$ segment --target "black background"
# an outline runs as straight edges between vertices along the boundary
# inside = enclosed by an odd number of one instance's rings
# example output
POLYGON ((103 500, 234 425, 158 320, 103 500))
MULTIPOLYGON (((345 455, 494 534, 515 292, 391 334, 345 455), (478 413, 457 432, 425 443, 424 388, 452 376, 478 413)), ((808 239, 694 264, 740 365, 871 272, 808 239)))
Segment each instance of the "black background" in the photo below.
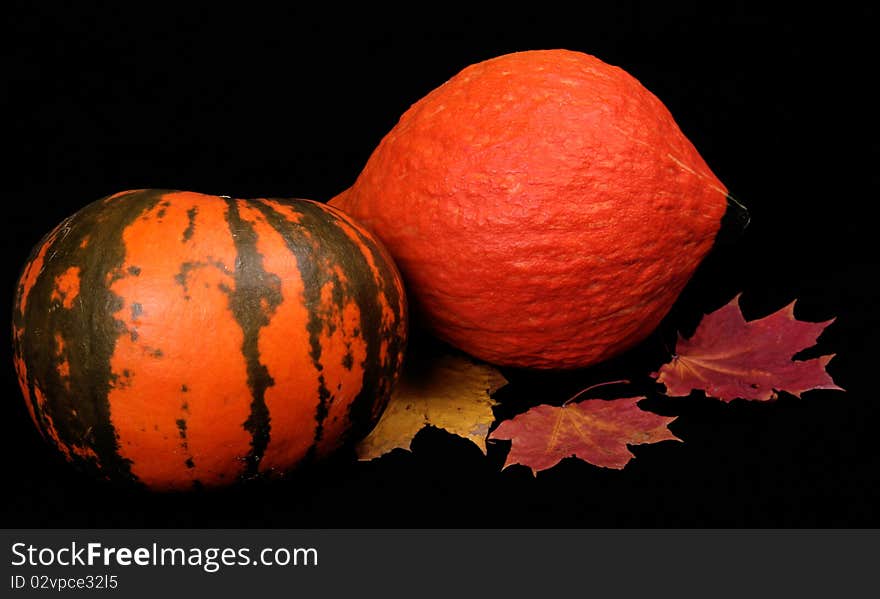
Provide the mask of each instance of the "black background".
POLYGON ((637 349, 607 364, 584 371, 552 374, 505 371, 512 384, 498 394, 498 417, 508 417, 540 402, 558 403, 589 384, 622 377, 640 381, 625 393, 649 393, 648 408, 680 418, 670 427, 685 442, 633 447, 637 458, 619 473, 570 459, 536 477, 519 466, 500 472, 506 446, 491 446, 488 458, 460 439, 430 428, 417 435, 412 454, 399 451, 371 463, 355 463, 344 457, 276 484, 259 484, 224 492, 161 495, 111 488, 81 477, 53 456, 31 425, 15 381, 7 342, 2 346, 2 434, 5 457, 1 527, 416 527, 475 526, 532 527, 860 527, 880 525, 880 456, 876 434, 880 401, 874 385, 877 325, 876 294, 877 106, 870 84, 876 75, 874 9, 806 8, 769 14, 761 5, 717 5, 701 9, 666 3, 585 3, 578 13, 541 3, 523 10, 508 4, 491 11, 432 4, 395 10, 363 7, 224 9, 211 2, 164 11, 151 4, 132 10, 127 3, 63 10, 46 3, 14 4, 4 11, 2 63, 4 266, 0 297, 7 315, 17 275, 31 247, 59 221, 90 201, 127 188, 172 188, 243 197, 276 196, 327 200, 352 183, 374 147, 410 104, 469 64, 511 51, 561 47, 588 52, 629 71, 664 101, 716 174, 750 210, 753 223, 735 244, 717 248, 702 266, 659 331, 637 349), (676 330, 692 331, 702 314, 723 305, 738 292, 747 319, 765 315, 798 298, 796 316, 807 321, 838 317, 808 356, 837 353, 828 370, 847 392, 815 391, 769 403, 660 398, 644 376, 665 361, 676 330))

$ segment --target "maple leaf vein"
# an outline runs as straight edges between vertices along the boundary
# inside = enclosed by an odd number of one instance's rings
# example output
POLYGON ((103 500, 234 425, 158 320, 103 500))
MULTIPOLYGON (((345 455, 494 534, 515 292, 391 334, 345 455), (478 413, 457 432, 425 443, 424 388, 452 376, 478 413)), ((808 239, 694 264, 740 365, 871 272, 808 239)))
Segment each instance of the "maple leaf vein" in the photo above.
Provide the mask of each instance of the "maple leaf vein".
POLYGON ((772 373, 767 371, 751 368, 742 368, 742 369, 725 366, 703 358, 687 357, 679 357, 680 361, 686 364, 691 372, 698 376, 701 380, 706 381, 705 377, 699 373, 691 366, 687 362, 709 370, 725 374, 729 374, 734 376, 747 377, 761 376, 762 377, 773 377, 772 373))
POLYGON ((553 428, 548 438, 548 443, 546 449, 546 453, 551 453, 556 447, 558 440, 560 430, 562 426, 562 420, 564 416, 564 410, 561 410, 556 417, 553 428))
MULTIPOLYGON (((572 426, 580 438, 586 443, 593 447, 598 447, 592 435, 590 434, 579 426, 578 419, 587 420, 585 416, 578 414, 574 414, 570 413, 569 416, 572 426)), ((595 426, 595 422, 591 422, 592 425, 595 426)))

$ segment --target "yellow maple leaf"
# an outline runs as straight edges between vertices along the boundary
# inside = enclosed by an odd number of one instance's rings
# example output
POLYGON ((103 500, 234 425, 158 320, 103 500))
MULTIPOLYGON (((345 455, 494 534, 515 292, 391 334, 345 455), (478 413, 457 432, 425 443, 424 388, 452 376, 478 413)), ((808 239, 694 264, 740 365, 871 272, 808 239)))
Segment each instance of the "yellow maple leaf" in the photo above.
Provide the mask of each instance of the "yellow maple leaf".
POLYGON ((425 426, 433 426, 470 440, 486 454, 486 439, 490 425, 495 420, 492 408, 497 403, 490 396, 508 382, 491 366, 473 361, 461 355, 439 354, 425 358, 414 358, 410 356, 389 403, 376 427, 355 447, 359 460, 371 460, 398 448, 409 449, 414 436, 425 426))

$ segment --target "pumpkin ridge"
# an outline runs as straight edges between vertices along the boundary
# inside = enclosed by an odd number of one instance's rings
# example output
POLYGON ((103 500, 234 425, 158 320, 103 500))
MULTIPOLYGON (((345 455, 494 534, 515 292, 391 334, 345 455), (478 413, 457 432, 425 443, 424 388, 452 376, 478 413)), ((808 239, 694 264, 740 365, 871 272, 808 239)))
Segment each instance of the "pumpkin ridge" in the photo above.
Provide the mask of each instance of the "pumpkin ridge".
POLYGON ((258 341, 261 329, 268 324, 274 310, 283 300, 280 291, 280 281, 277 275, 264 271, 262 255, 256 249, 257 235, 251 223, 240 216, 237 200, 226 198, 227 208, 226 217, 237 253, 234 273, 235 289, 228 291, 230 308, 243 333, 242 350, 246 362, 247 382, 252 394, 251 413, 242 426, 252 435, 251 450, 245 458, 246 467, 242 477, 252 477, 257 475, 260 462, 269 443, 271 427, 271 419, 265 400, 265 390, 275 383, 266 366, 260 362, 258 341), (263 306, 262 310, 252 310, 254 305, 263 306))
POLYGON ((116 432, 111 418, 108 394, 114 382, 110 362, 117 339, 124 331, 111 311, 99 311, 95 306, 121 306, 123 299, 110 291, 109 287, 114 271, 124 263, 126 250, 122 237, 124 229, 160 201, 165 192, 157 189, 130 202, 108 203, 106 197, 84 208, 80 217, 62 224, 66 229, 54 239, 46 254, 47 258, 29 294, 22 322, 38 322, 42 314, 46 328, 42 331, 26 328, 21 331, 19 345, 22 357, 29 366, 26 379, 30 398, 36 402, 38 388, 45 403, 37 413, 44 412, 38 423, 44 434, 62 447, 70 460, 87 471, 111 470, 130 480, 135 480, 128 461, 120 455, 116 432), (52 298, 56 278, 72 266, 80 267, 81 292, 71 308, 64 308, 58 297, 52 298), (100 254, 84 252, 83 241, 102 234, 100 254), (63 378, 59 368, 63 362, 67 363, 67 376, 63 378), (87 314, 103 314, 101 321, 87 318, 87 314), (72 343, 76 339, 91 339, 89 344, 72 343), (46 352, 46 343, 52 343, 56 351, 46 352))
MULTIPOLYGON (((401 319, 405 321, 407 308, 402 288, 387 283, 401 280, 399 274, 394 267, 393 260, 384 248, 367 238, 365 234, 341 212, 326 204, 318 206, 336 222, 346 224, 356 237, 353 241, 369 251, 376 270, 373 280, 375 285, 376 293, 373 297, 385 296, 391 305, 394 321, 390 328, 378 327, 388 346, 385 353, 386 361, 366 362, 380 364, 382 372, 378 374, 375 382, 381 394, 386 396, 386 402, 376 403, 372 397, 359 395, 348 407, 349 419, 354 422, 370 423, 369 428, 374 424, 374 409, 381 413, 390 396, 399 364, 388 358, 394 357, 401 361, 405 351, 405 335, 400 335, 395 331, 400 325, 401 319)), ((357 269, 359 273, 369 273, 373 270, 368 264, 357 269)), ((382 322, 381 310, 378 310, 377 322, 382 322)), ((377 345, 382 344, 379 338, 377 345)))
MULTIPOLYGON (((317 262, 318 252, 312 250, 320 245, 320 239, 326 238, 326 231, 309 228, 307 224, 302 222, 295 223, 290 221, 265 202, 255 202, 254 207, 262 213, 271 227, 277 231, 296 260, 304 284, 303 299, 308 315, 307 329, 310 347, 309 355, 318 374, 318 403, 315 414, 316 425, 313 437, 313 442, 307 453, 306 461, 312 460, 323 433, 323 424, 329 412, 329 404, 332 400, 332 395, 326 384, 321 359, 322 351, 320 341, 320 336, 324 326, 320 315, 321 297, 321 288, 331 279, 332 274, 321 269, 317 262), (302 233, 303 228, 317 233, 315 237, 302 233)), ((297 206, 293 211, 300 212, 301 206, 297 206)))
MULTIPOLYGON (((288 246, 295 255, 303 254, 307 259, 313 254, 299 247, 292 241, 301 237, 305 243, 316 243, 297 232, 302 229, 312 232, 313 236, 339 247, 349 248, 345 254, 349 259, 338 264, 344 275, 348 286, 353 289, 370 290, 365 293, 350 293, 359 309, 361 322, 360 333, 366 344, 366 355, 361 365, 363 369, 361 390, 352 402, 348 411, 354 437, 362 434, 374 424, 372 417, 372 406, 378 403, 378 408, 383 408, 390 395, 390 389, 395 365, 381 365, 380 356, 382 314, 377 300, 385 291, 376 280, 362 252, 368 249, 375 254, 374 244, 361 235, 360 240, 352 239, 339 225, 338 212, 311 201, 297 202, 295 209, 300 215, 299 223, 290 222, 266 203, 259 206, 269 222, 288 240, 288 246), (385 395, 377 402, 376 394, 385 395)), ((317 451, 320 440, 321 417, 326 415, 319 405, 319 425, 311 452, 317 451)), ((304 281, 315 275, 314 271, 305 271, 300 263, 304 281)), ((306 289, 321 289, 321 284, 307 284, 306 289)), ((308 297, 306 301, 311 315, 313 310, 308 297)), ((320 332, 319 327, 315 334, 315 340, 320 332)), ((401 317, 395 314, 398 323, 401 317)), ((377 260, 377 264, 385 264, 377 260)))
POLYGON ((71 219, 69 216, 51 231, 41 238, 31 251, 22 270, 16 289, 12 312, 13 353, 14 361, 21 389, 26 401, 27 408, 35 423, 41 436, 47 438, 46 429, 48 425, 45 419, 45 413, 41 410, 36 397, 31 373, 26 364, 22 342, 26 319, 25 317, 27 301, 34 289, 35 284, 42 272, 45 257, 56 241, 59 234, 71 219), (40 269, 28 288, 26 281, 30 278, 30 273, 35 267, 40 269))

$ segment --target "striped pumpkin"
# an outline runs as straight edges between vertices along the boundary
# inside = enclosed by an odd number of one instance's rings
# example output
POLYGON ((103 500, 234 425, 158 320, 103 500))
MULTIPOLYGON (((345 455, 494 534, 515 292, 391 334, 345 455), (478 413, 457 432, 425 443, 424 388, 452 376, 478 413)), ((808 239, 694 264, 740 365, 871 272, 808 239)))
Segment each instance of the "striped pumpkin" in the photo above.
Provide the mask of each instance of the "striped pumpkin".
POLYGON ((180 191, 140 190, 119 193, 90 204, 60 224, 35 247, 18 282, 13 318, 14 362, 27 407, 40 432, 71 462, 103 478, 133 481, 156 490, 225 485, 257 476, 282 474, 304 462, 325 456, 365 433, 377 422, 399 373, 406 339, 406 302, 399 274, 384 249, 371 235, 334 208, 306 200, 241 200, 180 191))

